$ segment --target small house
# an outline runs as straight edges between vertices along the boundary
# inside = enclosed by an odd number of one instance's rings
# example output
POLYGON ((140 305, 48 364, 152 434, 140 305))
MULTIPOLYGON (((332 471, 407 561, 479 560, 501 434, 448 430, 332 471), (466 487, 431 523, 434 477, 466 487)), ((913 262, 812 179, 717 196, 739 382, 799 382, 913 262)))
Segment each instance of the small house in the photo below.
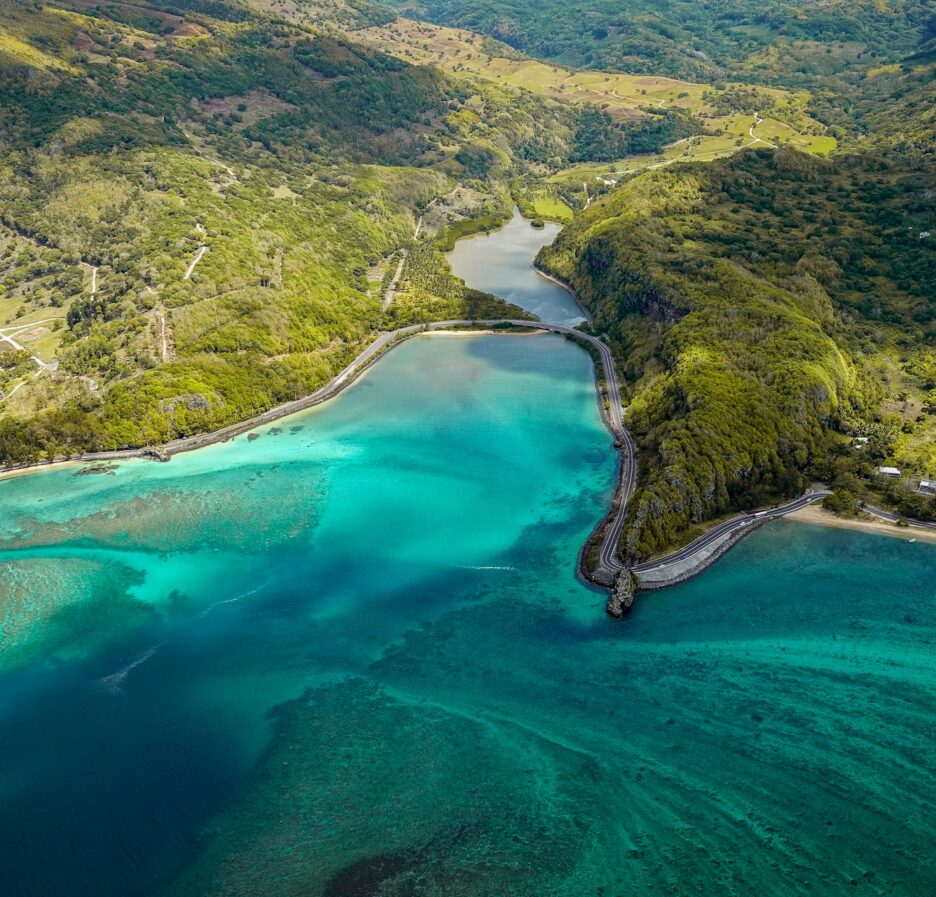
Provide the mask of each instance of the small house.
POLYGON ((901 477, 901 470, 894 467, 882 466, 877 468, 877 474, 881 476, 893 479, 897 479, 901 477))
POLYGON ((918 493, 922 495, 936 495, 936 481, 933 480, 921 479, 918 489, 918 493))

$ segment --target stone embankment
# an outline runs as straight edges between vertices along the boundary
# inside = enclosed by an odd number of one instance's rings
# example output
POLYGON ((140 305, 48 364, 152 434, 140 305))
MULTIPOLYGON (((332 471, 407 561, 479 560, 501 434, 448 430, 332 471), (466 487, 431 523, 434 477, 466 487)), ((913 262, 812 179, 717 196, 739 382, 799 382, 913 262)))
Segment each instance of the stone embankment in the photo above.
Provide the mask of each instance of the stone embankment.
POLYGON ((656 590, 670 587, 688 581, 703 572, 743 538, 760 527, 764 521, 758 521, 744 528, 730 531, 701 549, 690 557, 668 564, 662 564, 648 570, 638 570, 632 574, 637 578, 639 590, 656 590))

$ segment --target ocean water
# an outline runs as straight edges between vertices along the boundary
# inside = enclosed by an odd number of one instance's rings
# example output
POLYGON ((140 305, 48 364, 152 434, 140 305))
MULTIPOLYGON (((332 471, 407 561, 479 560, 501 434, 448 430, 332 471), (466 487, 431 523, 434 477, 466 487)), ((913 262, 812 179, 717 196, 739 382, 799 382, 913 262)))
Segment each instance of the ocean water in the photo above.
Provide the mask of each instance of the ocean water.
POLYGON ((0 893, 5 897, 443 897, 675 895, 929 895, 936 890, 936 546, 781 521, 758 530, 703 576, 679 588, 644 596, 624 622, 604 617, 604 596, 575 579, 576 552, 610 497, 614 474, 611 441, 598 416, 590 358, 556 335, 420 337, 393 350, 338 400, 243 437, 160 464, 130 461, 107 474, 82 476, 67 468, 0 482, 0 893))
POLYGON ((575 326, 583 320, 582 310, 568 292, 557 284, 537 274, 531 264, 540 248, 551 243, 561 228, 557 225, 547 221, 542 229, 536 229, 515 210, 513 217, 497 232, 477 235, 457 241, 454 248, 446 257, 455 275, 462 278, 472 287, 491 293, 528 310, 544 321, 575 326))

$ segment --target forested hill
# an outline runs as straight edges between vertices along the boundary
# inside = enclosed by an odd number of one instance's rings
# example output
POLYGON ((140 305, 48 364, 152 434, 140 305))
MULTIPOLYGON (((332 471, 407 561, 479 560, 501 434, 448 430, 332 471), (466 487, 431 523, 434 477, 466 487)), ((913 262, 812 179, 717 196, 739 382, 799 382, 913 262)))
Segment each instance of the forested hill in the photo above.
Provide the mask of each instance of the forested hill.
MULTIPOLYGON (((752 150, 706 166, 680 165, 639 175, 579 216, 541 256, 540 263, 572 284, 617 348, 630 389, 628 421, 639 445, 639 493, 631 508, 625 548, 630 556, 645 557, 682 541, 707 519, 797 494, 816 476, 851 494, 884 458, 915 465, 924 474, 936 467, 936 425, 925 395, 936 383, 936 246, 926 231, 934 219, 935 180, 927 159, 855 155, 824 161, 789 150, 752 150), (855 435, 874 437, 863 456, 851 451, 855 435)), ((921 516, 936 513, 921 503, 909 509, 921 516)))
MULTIPOLYGON (((177 0, 140 5, 82 0, 43 3, 0 1, 0 330, 10 338, 0 345, 0 463, 56 456, 64 452, 151 444, 226 424, 311 391, 344 365, 386 321, 382 294, 421 213, 431 203, 467 186, 468 210, 504 204, 505 182, 537 152, 568 160, 577 126, 569 110, 489 85, 455 81, 428 66, 412 65, 355 43, 339 33, 279 19, 230 0, 177 0)), ((405 319, 466 313, 486 301, 446 284, 443 296, 421 293, 419 309, 392 308, 405 319)), ((315 22, 368 24, 387 16, 351 1, 320 5, 315 22)))
POLYGON ((916 51, 934 35, 934 16, 928 0, 894 0, 885 4, 872 0, 795 0, 785 3, 744 0, 589 0, 572 3, 561 0, 420 0, 403 4, 409 14, 443 24, 457 25, 487 34, 529 54, 578 67, 669 75, 703 81, 721 77, 749 81, 755 80, 801 86, 815 83, 817 77, 847 76, 916 51))

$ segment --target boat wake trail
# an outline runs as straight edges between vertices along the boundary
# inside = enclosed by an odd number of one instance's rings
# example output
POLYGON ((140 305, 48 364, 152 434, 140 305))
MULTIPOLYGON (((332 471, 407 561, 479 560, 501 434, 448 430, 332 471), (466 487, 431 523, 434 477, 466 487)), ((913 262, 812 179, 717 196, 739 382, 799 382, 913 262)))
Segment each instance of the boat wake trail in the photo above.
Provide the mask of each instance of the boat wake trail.
MULTIPOLYGON (((112 694, 122 694, 125 681, 132 671, 150 659, 166 642, 160 642, 114 673, 97 680, 100 690, 112 694)), ((198 616, 202 618, 206 616, 213 610, 222 605, 235 603, 256 594, 264 588, 265 583, 241 594, 215 602, 202 611, 198 616)))
POLYGON ((137 658, 116 672, 98 680, 98 685, 101 690, 111 694, 122 694, 124 682, 133 670, 147 661, 155 654, 164 643, 159 643, 149 649, 137 658))
POLYGON ((199 614, 199 618, 203 618, 209 614, 215 609, 223 605, 236 603, 259 592, 265 587, 265 583, 250 590, 230 598, 220 600, 210 605, 199 614))
POLYGON ((515 571, 516 568, 512 566, 494 565, 483 566, 477 565, 460 565, 459 568, 468 570, 485 571, 491 570, 502 571, 515 571))

